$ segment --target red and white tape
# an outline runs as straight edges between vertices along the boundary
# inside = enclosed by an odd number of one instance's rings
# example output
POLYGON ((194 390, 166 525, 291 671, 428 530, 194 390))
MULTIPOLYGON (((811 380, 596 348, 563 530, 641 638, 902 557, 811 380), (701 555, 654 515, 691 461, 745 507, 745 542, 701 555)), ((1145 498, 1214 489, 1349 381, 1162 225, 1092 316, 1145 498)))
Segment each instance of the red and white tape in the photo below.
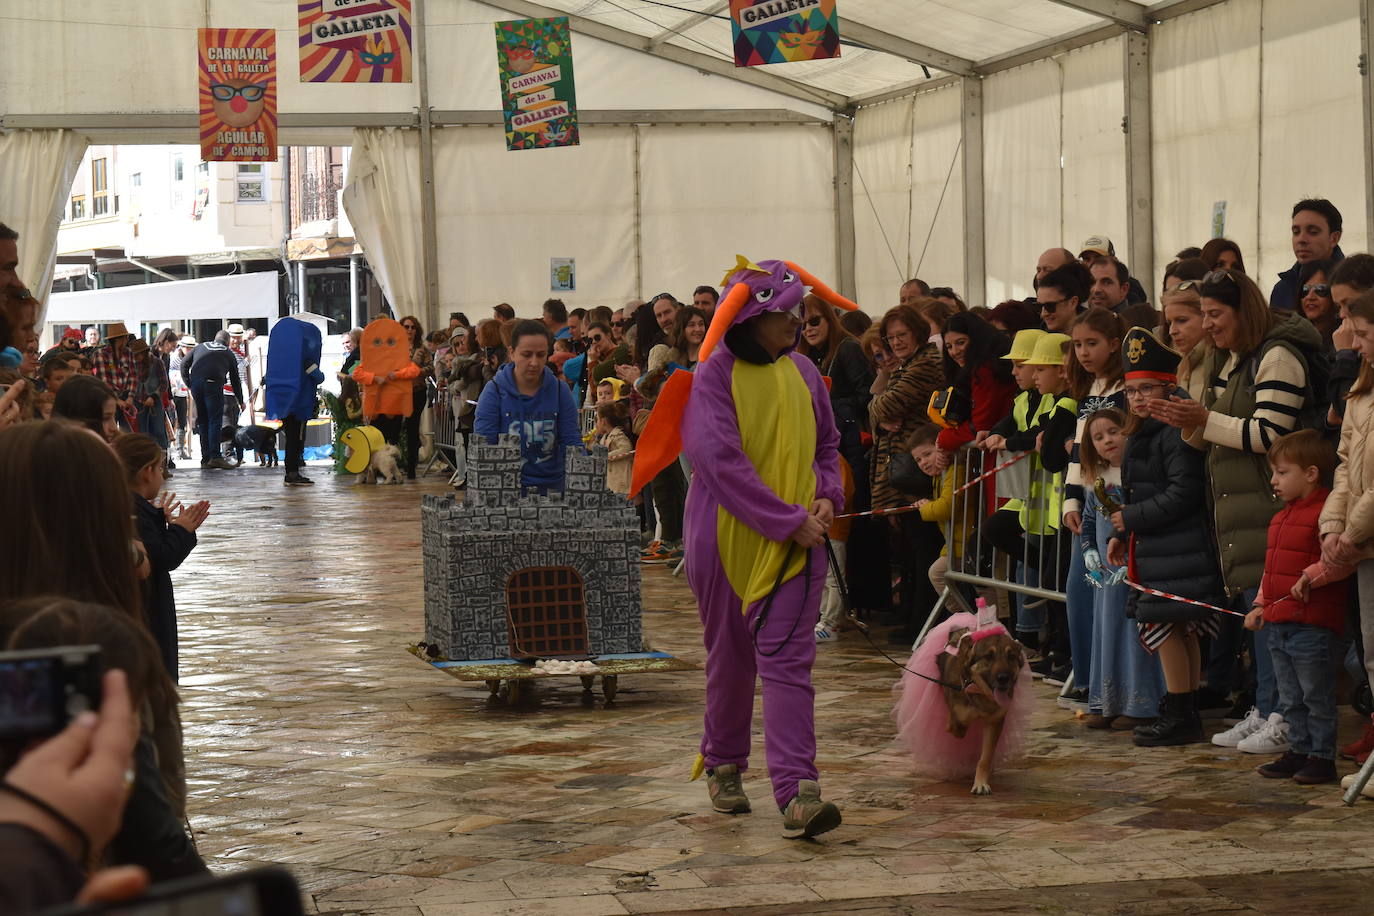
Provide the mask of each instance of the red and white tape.
MULTIPOLYGON (((1224 608, 1147 587, 1125 578, 1122 583, 1139 592, 1166 599, 1199 607, 1210 611, 1243 617, 1248 616, 1246 612, 1224 608)), ((1271 602, 1270 606, 1289 600, 1293 600, 1291 596, 1286 595, 1271 602)))
MULTIPOLYGON (((920 510, 921 504, 914 503, 909 505, 855 513, 848 513, 835 516, 835 520, 896 515, 920 510)), ((957 495, 966 491, 981 482, 1008 468, 1029 456, 1031 452, 1024 452, 969 481, 954 490, 952 495, 957 495)))

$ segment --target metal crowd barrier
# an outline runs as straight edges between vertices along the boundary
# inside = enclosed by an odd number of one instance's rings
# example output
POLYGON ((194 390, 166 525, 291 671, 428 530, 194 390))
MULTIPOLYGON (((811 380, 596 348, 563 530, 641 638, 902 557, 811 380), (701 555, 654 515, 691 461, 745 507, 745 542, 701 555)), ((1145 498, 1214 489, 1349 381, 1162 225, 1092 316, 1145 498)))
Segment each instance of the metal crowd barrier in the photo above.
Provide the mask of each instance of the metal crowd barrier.
POLYGON ((596 413, 597 407, 584 407, 579 409, 579 428, 584 439, 592 435, 594 431, 597 420, 596 413))
POLYGON ((426 476, 437 462, 442 461, 453 471, 448 482, 452 485, 465 476, 465 459, 464 446, 455 411, 447 389, 438 389, 433 379, 427 379, 427 400, 431 413, 431 426, 433 438, 433 451, 423 471, 426 476))
MULTIPOLYGON (((1006 452, 987 455, 980 449, 966 447, 958 452, 953 466, 955 495, 950 519, 945 526, 945 541, 949 549, 946 583, 915 641, 919 646, 948 603, 956 610, 975 612, 962 586, 1023 597, 1022 602, 1066 602, 1067 569, 1072 550, 1080 549, 1075 535, 1062 523, 1064 474, 1048 472, 1033 455, 983 480, 977 478, 1016 455, 1006 452), (982 537, 993 511, 1004 512, 1009 504, 1014 507, 1021 526, 1020 550, 1011 553, 994 546, 982 537), (963 547, 956 555, 956 544, 963 547)), ((1013 621, 1020 612, 1014 601, 1008 610, 1013 621)), ((1071 678, 1065 684, 1064 693, 1071 689, 1071 678)))

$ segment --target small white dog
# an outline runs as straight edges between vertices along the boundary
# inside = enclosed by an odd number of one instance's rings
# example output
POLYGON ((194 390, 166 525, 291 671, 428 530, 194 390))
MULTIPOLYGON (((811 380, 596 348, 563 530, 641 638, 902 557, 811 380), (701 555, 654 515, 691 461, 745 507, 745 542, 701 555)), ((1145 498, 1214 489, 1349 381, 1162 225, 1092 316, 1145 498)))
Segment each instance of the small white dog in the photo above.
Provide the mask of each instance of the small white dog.
POLYGON ((360 477, 358 482, 367 483, 401 484, 403 479, 397 462, 400 457, 399 449, 393 445, 388 445, 373 454, 369 465, 360 477))

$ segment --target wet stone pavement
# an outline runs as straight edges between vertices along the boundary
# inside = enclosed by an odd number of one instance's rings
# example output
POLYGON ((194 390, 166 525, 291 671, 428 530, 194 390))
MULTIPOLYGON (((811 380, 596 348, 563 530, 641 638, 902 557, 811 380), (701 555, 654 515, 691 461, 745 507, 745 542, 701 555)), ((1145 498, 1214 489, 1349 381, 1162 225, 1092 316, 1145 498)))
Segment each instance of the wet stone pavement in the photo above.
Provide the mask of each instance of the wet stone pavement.
MULTIPOLYGON (((825 794, 843 807, 845 824, 817 842, 784 840, 768 792, 760 738, 746 783, 756 811, 740 818, 711 813, 703 784, 686 781, 699 736, 703 689, 700 670, 622 676, 614 703, 584 694, 576 677, 544 680, 512 707, 478 683, 458 682, 405 652, 423 627, 419 494, 445 492, 441 476, 401 486, 354 487, 320 467, 314 489, 283 488, 279 471, 180 472, 172 483, 181 497, 213 501, 199 546, 175 576, 181 623, 182 690, 191 821, 202 853, 218 872, 279 863, 298 876, 309 912, 441 916, 593 916, 636 913, 1023 913, 1374 912, 1365 888, 1374 876, 1374 802, 1343 807, 1336 786, 1309 788, 1263 780, 1250 771, 1264 759, 1203 745, 1153 750, 1134 748, 1126 734, 1088 730, 1051 702, 1052 690, 1040 684, 1029 759, 994 775, 992 797, 970 797, 967 785, 917 779, 891 743, 890 690, 899 673, 855 633, 820 648, 816 671, 820 771, 825 794)), ((684 581, 652 568, 644 576, 645 630, 654 646, 699 665, 702 655, 693 601, 684 581)), ((1340 736, 1349 741, 1360 725, 1346 707, 1340 736)))

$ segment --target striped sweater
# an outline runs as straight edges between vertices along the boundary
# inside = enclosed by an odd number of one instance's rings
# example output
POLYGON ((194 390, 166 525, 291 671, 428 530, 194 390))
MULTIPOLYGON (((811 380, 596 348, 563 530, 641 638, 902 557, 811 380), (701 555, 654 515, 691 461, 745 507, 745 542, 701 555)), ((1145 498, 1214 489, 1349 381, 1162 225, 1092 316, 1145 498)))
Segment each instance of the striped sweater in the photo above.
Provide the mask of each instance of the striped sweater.
MULTIPOLYGON (((1249 416, 1234 417, 1215 411, 1210 412, 1202 433, 1208 443, 1247 452, 1266 453, 1275 440, 1295 429, 1304 402, 1307 385, 1307 373, 1299 357, 1286 346, 1271 346, 1264 353, 1254 371, 1254 410, 1249 416)), ((1235 372, 1248 373, 1246 362, 1233 352, 1211 383, 1213 398, 1221 398, 1235 372)))

